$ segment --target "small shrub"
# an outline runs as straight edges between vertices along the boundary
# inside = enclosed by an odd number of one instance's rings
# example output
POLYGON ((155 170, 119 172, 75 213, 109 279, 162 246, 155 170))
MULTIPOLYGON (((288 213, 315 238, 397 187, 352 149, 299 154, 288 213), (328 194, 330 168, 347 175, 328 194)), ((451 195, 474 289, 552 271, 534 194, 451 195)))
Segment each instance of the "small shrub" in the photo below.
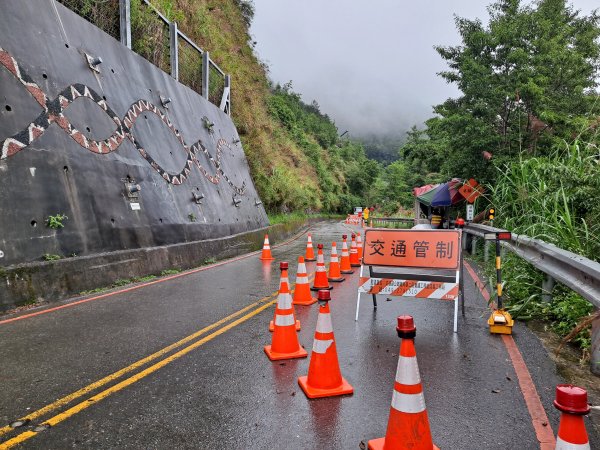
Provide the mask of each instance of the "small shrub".
POLYGON ((45 261, 53 261, 62 259, 62 256, 55 254, 51 254, 47 253, 43 255, 42 258, 45 261))
POLYGON ((63 221, 69 218, 65 215, 59 213, 59 214, 47 216, 49 217, 46 220, 46 225, 50 228, 54 229, 63 228, 64 226, 63 221))
POLYGON ((162 271, 161 271, 160 275, 163 276, 178 274, 182 271, 178 269, 167 269, 162 271))

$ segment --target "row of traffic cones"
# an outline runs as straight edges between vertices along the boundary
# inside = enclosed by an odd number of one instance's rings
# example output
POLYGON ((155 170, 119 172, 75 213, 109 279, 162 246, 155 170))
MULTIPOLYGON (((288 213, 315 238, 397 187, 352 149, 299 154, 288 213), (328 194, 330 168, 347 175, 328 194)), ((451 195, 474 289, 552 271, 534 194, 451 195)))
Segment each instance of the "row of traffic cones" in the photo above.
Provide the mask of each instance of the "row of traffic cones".
MULTIPOLYGON (((313 398, 350 394, 353 392, 353 388, 341 375, 333 331, 329 303, 331 299, 330 290, 326 289, 318 290, 319 313, 309 368, 308 375, 299 378, 298 383, 308 397, 313 398)), ((273 324, 273 332, 271 345, 264 346, 264 351, 271 360, 293 359, 308 357, 307 351, 300 345, 296 332, 296 321, 293 306, 293 301, 290 292, 287 270, 288 262, 280 262, 281 273, 280 286, 273 324)), ((307 280, 305 269, 299 264, 299 273, 307 280)), ((299 262, 304 263, 302 256, 299 262)), ((310 298, 310 290, 307 297, 310 298)), ((322 251, 320 255, 322 259, 322 251)))
MULTIPOLYGON (((338 259, 336 243, 332 243, 330 267, 329 281, 333 281, 340 282, 344 280, 340 273, 350 274, 354 272, 350 267, 360 267, 363 253, 362 244, 362 239, 360 233, 351 234, 351 246, 348 253, 347 239, 347 235, 342 235, 343 243, 341 261, 338 259)), ((304 260, 308 262, 317 260, 317 271, 322 272, 325 266, 322 252, 323 244, 317 244, 318 252, 317 258, 315 258, 311 234, 309 232, 304 260), (321 254, 321 260, 318 259, 321 254)), ((265 235, 264 242, 260 259, 266 261, 274 260, 271 251, 268 235, 265 235)), ((314 290, 325 289, 331 289, 323 281, 322 275, 320 276, 319 281, 313 288, 314 290)))
MULTIPOLYGON (((368 441, 368 448, 372 450, 413 449, 438 449, 433 443, 421 382, 414 343, 416 329, 412 316, 399 316, 396 329, 401 341, 398 362, 388 422, 385 437, 368 441)), ((319 311, 308 373, 298 378, 298 383, 308 398, 316 398, 352 394, 354 389, 341 375, 329 305, 331 298, 330 289, 320 289, 318 293, 319 311)), ((311 304, 315 302, 310 293, 304 258, 299 257, 297 284, 293 301, 290 292, 286 261, 280 264, 281 274, 279 294, 273 322, 274 327, 271 345, 265 346, 264 351, 271 360, 302 358, 309 356, 307 352, 300 344, 296 332, 298 326, 293 309, 298 291, 298 304, 311 304)), ((562 412, 555 449, 567 449, 590 450, 589 441, 582 416, 590 412, 586 390, 570 385, 559 385, 556 389, 555 407, 562 412)), ((317 269, 317 274, 324 274, 322 245, 318 245, 317 266, 323 266, 323 270, 317 269)), ((332 251, 332 260, 337 263, 337 252, 334 244, 332 251)))

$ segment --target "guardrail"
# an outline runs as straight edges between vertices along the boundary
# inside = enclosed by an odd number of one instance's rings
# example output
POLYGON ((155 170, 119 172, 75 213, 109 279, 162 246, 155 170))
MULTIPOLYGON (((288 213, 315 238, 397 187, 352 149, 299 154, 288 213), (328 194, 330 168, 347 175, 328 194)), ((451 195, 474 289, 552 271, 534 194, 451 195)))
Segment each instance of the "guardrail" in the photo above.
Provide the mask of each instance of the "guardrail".
MULTIPOLYGON (((538 270, 546 274, 542 287, 545 294, 543 298, 548 302, 551 298, 550 292, 556 280, 578 293, 596 307, 600 309, 600 263, 581 256, 540 240, 513 233, 511 241, 502 241, 501 245, 533 265, 538 270)), ((596 320, 592 328, 591 369, 593 373, 600 375, 600 320, 596 320)), ((471 253, 475 252, 478 238, 483 238, 484 234, 502 230, 490 226, 475 224, 469 224, 463 229, 466 233, 472 235, 471 246, 471 253)), ((488 244, 485 249, 488 254, 488 244)))
POLYGON ((369 224, 374 227, 378 225, 397 224, 401 224, 414 225, 414 219, 406 218, 379 217, 370 217, 369 220, 369 224))

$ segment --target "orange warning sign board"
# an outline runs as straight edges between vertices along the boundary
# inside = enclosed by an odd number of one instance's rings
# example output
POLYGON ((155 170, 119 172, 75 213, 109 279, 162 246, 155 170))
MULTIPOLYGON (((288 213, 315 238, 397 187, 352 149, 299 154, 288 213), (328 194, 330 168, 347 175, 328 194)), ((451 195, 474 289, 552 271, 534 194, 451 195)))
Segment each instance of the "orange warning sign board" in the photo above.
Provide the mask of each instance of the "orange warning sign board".
POLYGON ((363 250, 363 264, 374 266, 406 267, 423 268, 458 269, 460 253, 460 231, 456 230, 386 230, 376 229, 366 231, 363 250))
POLYGON ((458 191, 465 199, 469 203, 473 203, 483 192, 483 186, 479 185, 477 181, 471 178, 468 182, 461 187, 458 191))

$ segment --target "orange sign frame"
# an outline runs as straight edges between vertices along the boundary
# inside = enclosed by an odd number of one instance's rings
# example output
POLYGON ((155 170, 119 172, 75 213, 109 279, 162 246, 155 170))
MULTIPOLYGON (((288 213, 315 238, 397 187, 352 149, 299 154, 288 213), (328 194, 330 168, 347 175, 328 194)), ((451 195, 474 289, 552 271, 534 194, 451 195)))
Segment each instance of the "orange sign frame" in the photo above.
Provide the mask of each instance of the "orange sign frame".
POLYGON ((363 264, 371 266, 405 267, 420 268, 459 269, 461 248, 461 232, 457 230, 398 230, 370 229, 365 231, 363 247, 363 264))

